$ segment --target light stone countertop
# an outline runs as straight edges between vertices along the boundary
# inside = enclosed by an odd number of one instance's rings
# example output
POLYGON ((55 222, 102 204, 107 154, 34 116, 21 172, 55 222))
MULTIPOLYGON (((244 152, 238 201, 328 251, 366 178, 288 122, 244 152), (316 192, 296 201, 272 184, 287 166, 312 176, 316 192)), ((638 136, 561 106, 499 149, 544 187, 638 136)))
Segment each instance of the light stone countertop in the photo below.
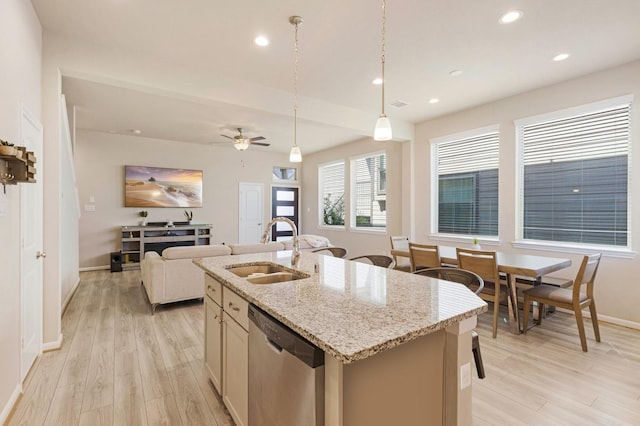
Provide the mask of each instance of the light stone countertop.
POLYGON ((267 261, 290 267, 291 250, 278 252, 193 259, 195 263, 227 287, 274 317, 331 355, 346 364, 360 360, 419 337, 442 329, 487 310, 487 304, 463 285, 318 254, 303 252, 297 269, 311 275, 311 277, 287 282, 262 285, 253 284, 225 269, 228 265, 247 264, 267 261), (314 273, 316 263, 320 272, 314 273))

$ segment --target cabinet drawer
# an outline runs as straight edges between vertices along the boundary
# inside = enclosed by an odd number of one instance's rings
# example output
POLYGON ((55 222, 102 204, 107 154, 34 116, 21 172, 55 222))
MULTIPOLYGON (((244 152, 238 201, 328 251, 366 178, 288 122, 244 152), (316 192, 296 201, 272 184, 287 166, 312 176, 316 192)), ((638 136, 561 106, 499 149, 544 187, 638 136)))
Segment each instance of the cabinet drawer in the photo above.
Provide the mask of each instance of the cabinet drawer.
POLYGON ((222 287, 220 283, 208 274, 205 274, 205 294, 211 298, 215 302, 222 307, 222 287))
POLYGON ((239 325, 248 331, 248 302, 228 288, 224 287, 223 292, 223 297, 224 303, 223 308, 226 313, 237 321, 239 325))

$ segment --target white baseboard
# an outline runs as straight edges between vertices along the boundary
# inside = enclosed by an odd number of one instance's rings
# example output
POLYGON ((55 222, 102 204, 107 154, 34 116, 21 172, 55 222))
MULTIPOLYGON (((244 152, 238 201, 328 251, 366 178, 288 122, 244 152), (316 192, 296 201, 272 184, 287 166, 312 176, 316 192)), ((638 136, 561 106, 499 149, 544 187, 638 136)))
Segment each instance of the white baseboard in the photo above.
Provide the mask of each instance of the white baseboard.
POLYGON ((42 348, 43 352, 45 352, 60 349, 62 345, 63 340, 63 336, 61 332, 58 337, 57 341, 51 342, 47 342, 43 343, 42 348))
POLYGON ((22 386, 18 383, 12 394, 4 407, 0 413, 0 424, 4 425, 13 409, 16 403, 22 392, 22 386))
POLYGON ((100 270, 106 270, 110 269, 110 266, 108 265, 104 266, 100 266, 88 267, 83 267, 79 268, 79 272, 84 272, 100 270))
MULTIPOLYGON (((604 322, 625 327, 633 329, 640 330, 640 323, 627 320, 615 317, 604 315, 598 313, 598 318, 599 322, 604 322)), ((557 308, 558 311, 566 313, 573 315, 574 313, 573 311, 561 308, 557 308)), ((588 310, 583 311, 583 317, 587 318, 591 318, 588 310)))
POLYGON ((72 298, 80 283, 80 279, 79 277, 76 283, 71 290, 65 299, 63 303, 62 309, 62 313, 63 315, 65 311, 68 305, 68 304, 72 298))

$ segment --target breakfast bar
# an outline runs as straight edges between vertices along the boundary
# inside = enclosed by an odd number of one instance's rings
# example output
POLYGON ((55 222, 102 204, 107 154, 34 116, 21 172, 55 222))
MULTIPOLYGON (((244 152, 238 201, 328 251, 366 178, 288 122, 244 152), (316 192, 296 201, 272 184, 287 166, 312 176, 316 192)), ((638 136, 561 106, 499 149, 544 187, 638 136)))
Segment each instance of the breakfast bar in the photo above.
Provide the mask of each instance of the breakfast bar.
MULTIPOLYGON (((236 297, 257 307, 319 348, 324 352, 324 420, 326 425, 371 424, 471 424, 471 375, 473 370, 471 352, 471 332, 476 324, 476 315, 487 310, 487 305, 463 285, 312 253, 303 253, 296 268, 290 266, 291 251, 235 256, 224 256, 194 260, 206 273, 211 282, 230 293, 237 307, 236 297), (260 276, 237 274, 239 270, 251 270, 252 265, 264 271, 266 266, 279 272, 260 276), (292 280, 279 282, 276 278, 284 276, 292 280)), ((229 409, 238 424, 246 422, 246 408, 240 408, 236 414, 229 409)), ((220 311, 226 308, 223 294, 220 311)))

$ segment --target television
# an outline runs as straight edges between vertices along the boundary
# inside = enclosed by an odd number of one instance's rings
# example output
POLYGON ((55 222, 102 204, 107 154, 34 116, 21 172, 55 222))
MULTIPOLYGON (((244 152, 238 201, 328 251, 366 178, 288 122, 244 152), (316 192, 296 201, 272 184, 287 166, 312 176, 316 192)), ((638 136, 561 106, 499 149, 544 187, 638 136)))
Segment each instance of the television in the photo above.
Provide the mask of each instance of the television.
POLYGON ((202 185, 203 171, 199 170, 125 165, 125 207, 180 207, 185 208, 202 207, 202 185))

